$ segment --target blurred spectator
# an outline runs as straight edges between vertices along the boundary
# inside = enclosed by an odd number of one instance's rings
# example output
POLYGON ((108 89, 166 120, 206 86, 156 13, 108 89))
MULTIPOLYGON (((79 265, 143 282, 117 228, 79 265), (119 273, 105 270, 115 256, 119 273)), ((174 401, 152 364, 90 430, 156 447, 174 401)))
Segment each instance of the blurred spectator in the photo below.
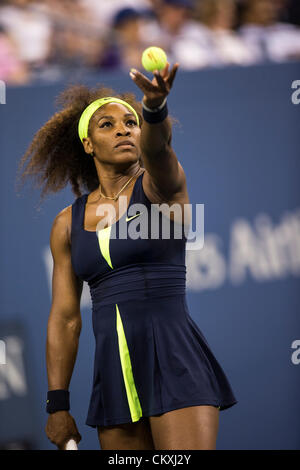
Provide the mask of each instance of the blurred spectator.
MULTIPOLYGON (((118 66, 127 70, 132 67, 141 68, 141 58, 143 50, 149 46, 158 46, 163 48, 166 52, 170 63, 174 63, 176 59, 181 63, 181 57, 175 54, 174 45, 177 41, 181 41, 186 46, 182 57, 186 57, 187 49, 191 54, 199 49, 199 42, 201 42, 203 36, 202 27, 198 22, 191 19, 190 15, 193 5, 190 0, 160 0, 160 3, 154 3, 154 10, 139 10, 131 8, 125 8, 118 11, 112 21, 113 30, 114 34, 110 41, 114 44, 109 49, 101 65, 102 67, 113 66, 118 66)), ((185 69, 185 62, 181 64, 185 69)))
POLYGON ((300 59, 300 27, 277 21, 282 7, 282 2, 271 0, 245 0, 243 5, 241 34, 248 46, 254 50, 256 61, 261 62, 269 60, 279 62, 291 59, 300 59))
POLYGON ((128 71, 132 67, 141 68, 141 58, 143 50, 149 45, 144 34, 144 27, 147 20, 146 14, 138 10, 131 8, 125 8, 118 11, 114 18, 112 20, 112 31, 106 51, 100 65, 101 67, 118 68, 128 71))
POLYGON ((0 79, 7 83, 18 84, 23 84, 27 83, 30 77, 28 71, 26 67, 20 60, 18 56, 18 51, 10 37, 6 34, 4 28, 0 26, 0 79))
MULTIPOLYGON (((193 70, 203 67, 214 66, 220 66, 229 64, 242 65, 247 65, 254 62, 254 57, 251 51, 233 30, 236 19, 236 5, 234 0, 202 0, 197 6, 195 17, 200 21, 196 28, 197 34, 192 34, 188 28, 189 34, 184 34, 180 33, 173 43, 172 48, 173 58, 180 63, 183 68, 193 70)), ((185 33, 185 27, 182 32, 185 33)))
POLYGON ((194 4, 191 0, 162 0, 157 9, 159 24, 163 31, 169 34, 172 39, 180 34, 184 34, 185 30, 197 26, 194 21, 190 19, 190 14, 193 8, 194 4))
POLYGON ((81 5, 93 15, 97 19, 99 27, 104 34, 110 34, 110 28, 112 27, 115 17, 120 10, 129 8, 137 11, 149 9, 152 9, 152 2, 149 0, 80 0, 81 5))
POLYGON ((171 52, 174 40, 178 38, 182 40, 192 40, 196 41, 201 38, 202 28, 200 24, 192 18, 192 14, 194 7, 194 0, 162 0, 158 7, 156 7, 156 13, 160 30, 160 39, 166 50, 171 52))
POLYGON ((206 43, 205 34, 205 28, 197 21, 192 18, 192 14, 194 9, 194 1, 190 0, 162 0, 156 4, 154 10, 156 17, 145 26, 145 35, 149 38, 151 38, 152 44, 163 48, 166 52, 170 63, 179 62, 182 69, 194 69, 207 64, 206 56, 206 51, 203 59, 203 49, 206 43))
POLYGON ((169 63, 179 62, 182 69, 189 70, 228 65, 244 65, 267 61, 282 61, 300 58, 300 28, 295 25, 300 23, 300 0, 42 0, 1 0, 0 5, 0 55, 0 79, 10 82, 19 83, 37 79, 56 80, 72 74, 77 79, 88 71, 108 68, 128 71, 131 67, 142 68, 141 61, 142 51, 149 46, 160 46, 167 52, 169 63))
POLYGON ((48 0, 39 8, 47 16, 51 22, 53 33, 53 38, 51 46, 51 51, 49 55, 49 64, 59 66, 62 70, 66 70, 83 67, 93 68, 98 66, 100 58, 103 52, 104 43, 103 42, 103 34, 96 19, 86 10, 78 0, 66 0, 62 1, 56 0, 48 0))
POLYGON ((33 68, 42 66, 47 60, 50 51, 52 30, 50 20, 36 8, 38 4, 31 0, 11 0, 0 7, 0 24, 4 26, 7 32, 14 42, 18 50, 19 58, 28 66, 33 68))

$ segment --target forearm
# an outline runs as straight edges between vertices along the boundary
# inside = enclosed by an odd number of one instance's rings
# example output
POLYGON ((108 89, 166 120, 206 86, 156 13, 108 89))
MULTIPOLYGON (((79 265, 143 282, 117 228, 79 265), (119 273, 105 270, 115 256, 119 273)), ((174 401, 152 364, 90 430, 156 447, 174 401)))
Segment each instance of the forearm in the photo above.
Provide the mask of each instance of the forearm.
POLYGON ((162 122, 153 124, 148 123, 144 120, 142 125, 141 132, 141 137, 140 141, 141 149, 143 155, 148 156, 152 158, 159 157, 162 155, 167 155, 167 150, 171 143, 172 129, 171 123, 169 118, 165 118, 162 122))
POLYGON ((148 112, 144 113, 144 119, 141 130, 141 139, 140 137, 142 157, 144 166, 148 172, 157 191, 159 191, 161 197, 170 198, 177 191, 181 184, 181 179, 178 160, 171 146, 172 128, 170 119, 166 113, 166 108, 162 108, 161 112, 160 122, 153 122, 152 114, 148 112))
POLYGON ((76 359, 78 349, 81 326, 81 321, 77 319, 73 321, 65 321, 53 313, 49 316, 46 349, 46 357, 48 380, 48 390, 54 390, 59 389, 68 390, 76 359))

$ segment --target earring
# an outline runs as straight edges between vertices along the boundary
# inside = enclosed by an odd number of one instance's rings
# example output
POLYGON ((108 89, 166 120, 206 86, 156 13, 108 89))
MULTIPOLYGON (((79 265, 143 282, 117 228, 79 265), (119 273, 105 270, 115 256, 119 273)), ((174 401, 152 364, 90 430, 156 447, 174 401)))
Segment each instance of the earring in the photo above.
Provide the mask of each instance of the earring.
POLYGON ((91 157, 94 157, 95 156, 94 152, 92 152, 90 153, 91 157))

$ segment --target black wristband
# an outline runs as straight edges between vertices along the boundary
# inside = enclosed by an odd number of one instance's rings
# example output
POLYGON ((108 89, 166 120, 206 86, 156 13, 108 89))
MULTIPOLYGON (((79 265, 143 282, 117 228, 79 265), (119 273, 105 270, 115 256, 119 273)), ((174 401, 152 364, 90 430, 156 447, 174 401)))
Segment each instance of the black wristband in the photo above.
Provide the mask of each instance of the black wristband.
POLYGON ((151 112, 144 108, 144 105, 142 109, 143 119, 147 122, 151 124, 162 122, 168 115, 168 109, 167 104, 166 102, 162 109, 158 110, 160 111, 151 112))
POLYGON ((47 392, 47 404, 46 409, 47 413, 53 413, 57 411, 61 411, 64 410, 68 411, 70 409, 69 396, 69 391, 65 390, 53 390, 47 392))

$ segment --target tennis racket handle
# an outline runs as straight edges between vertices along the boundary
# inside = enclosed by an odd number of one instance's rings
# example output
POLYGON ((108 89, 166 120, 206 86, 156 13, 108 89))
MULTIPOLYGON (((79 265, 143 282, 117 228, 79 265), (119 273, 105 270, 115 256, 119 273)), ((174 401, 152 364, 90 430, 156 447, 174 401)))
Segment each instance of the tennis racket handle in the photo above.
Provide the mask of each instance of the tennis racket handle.
POLYGON ((68 441, 65 447, 65 450, 78 450, 77 444, 74 439, 72 439, 68 441))

